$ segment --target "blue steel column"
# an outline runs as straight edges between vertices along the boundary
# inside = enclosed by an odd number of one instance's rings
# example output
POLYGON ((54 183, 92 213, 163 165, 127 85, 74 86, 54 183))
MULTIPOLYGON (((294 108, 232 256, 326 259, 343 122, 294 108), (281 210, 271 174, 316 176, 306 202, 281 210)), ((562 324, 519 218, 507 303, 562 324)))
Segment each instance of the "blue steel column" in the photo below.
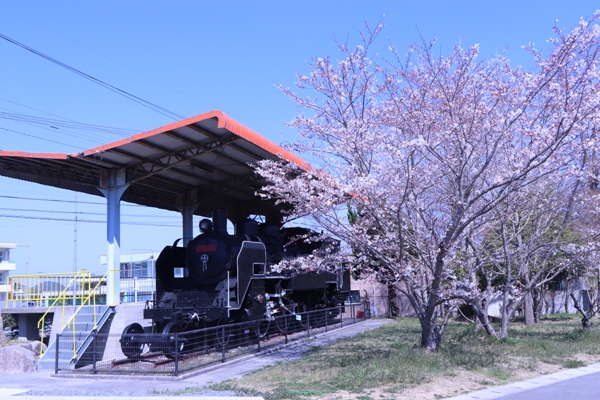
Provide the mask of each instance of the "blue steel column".
POLYGON ((101 179, 99 190, 103 193, 107 201, 107 268, 108 272, 107 279, 107 305, 112 306, 117 306, 120 302, 120 200, 122 195, 129 186, 126 180, 125 170, 109 170, 101 179))
POLYGON ((186 193, 182 207, 180 209, 182 216, 182 229, 183 246, 187 246, 188 243, 194 238, 194 234, 193 217, 195 211, 199 205, 197 193, 197 190, 193 190, 186 193))

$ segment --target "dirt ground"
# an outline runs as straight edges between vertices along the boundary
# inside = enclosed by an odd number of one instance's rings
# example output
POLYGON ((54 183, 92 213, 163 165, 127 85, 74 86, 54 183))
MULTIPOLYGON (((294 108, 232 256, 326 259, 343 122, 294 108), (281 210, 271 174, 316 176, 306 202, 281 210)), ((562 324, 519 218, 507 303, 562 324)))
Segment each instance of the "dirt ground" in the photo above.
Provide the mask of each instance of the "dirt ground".
MULTIPOLYGON (((366 390, 362 393, 339 392, 326 396, 318 396, 319 400, 401 400, 437 400, 488 388, 508 384, 512 382, 517 382, 560 371, 564 368, 559 365, 538 362, 534 371, 524 369, 512 370, 510 379, 504 380, 491 377, 483 372, 461 371, 451 377, 439 377, 421 385, 405 388, 387 386, 366 390)), ((597 357, 580 354, 573 358, 588 364, 597 362, 597 357)))

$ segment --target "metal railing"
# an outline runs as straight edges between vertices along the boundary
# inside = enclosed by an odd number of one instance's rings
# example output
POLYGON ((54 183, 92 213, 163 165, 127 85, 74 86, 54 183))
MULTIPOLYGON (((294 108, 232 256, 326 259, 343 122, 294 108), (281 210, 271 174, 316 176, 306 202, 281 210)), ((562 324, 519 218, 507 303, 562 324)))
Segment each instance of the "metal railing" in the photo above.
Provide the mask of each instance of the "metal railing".
POLYGON ((87 351, 81 356, 74 369, 71 363, 71 333, 59 334, 56 338, 56 356, 55 373, 171 375, 175 376, 240 357, 282 347, 288 343, 306 338, 320 332, 324 332, 365 320, 369 315, 363 303, 358 303, 331 308, 277 317, 270 321, 252 321, 219 326, 184 332, 160 333, 133 333, 128 335, 92 333, 93 340, 87 351))
POLYGON ((90 272, 85 271, 62 273, 25 275, 17 276, 19 275, 10 276, 6 288, 6 308, 25 307, 46 307, 51 304, 55 305, 60 301, 67 305, 76 305, 85 296, 91 285, 92 276, 90 272))
MULTIPOLYGON (((55 307, 60 306, 62 311, 61 324, 61 329, 65 326, 64 321, 65 307, 70 300, 72 305, 78 304, 77 302, 82 300, 86 289, 88 290, 91 285, 91 273, 88 271, 80 271, 74 274, 70 274, 72 277, 58 294, 54 296, 54 300, 47 310, 42 316, 38 322, 37 328, 41 330, 41 337, 43 340, 44 333, 46 326, 46 318, 51 311, 54 315, 55 307)), ((19 278, 26 278, 27 276, 22 277, 12 277, 16 279, 16 283, 19 283, 19 278)), ((40 358, 43 354, 43 346, 40 346, 40 358)), ((63 276, 68 274, 52 274, 55 276, 63 276)), ((52 322, 53 324, 58 321, 53 317, 52 322)))
MULTIPOLYGON (((81 274, 87 277, 83 284, 84 289, 77 297, 77 301, 73 301, 73 305, 79 305, 72 315, 65 323, 65 300, 70 288, 71 284, 67 285, 61 293, 49 307, 38 322, 38 329, 45 329, 45 321, 49 313, 55 314, 55 307, 60 304, 62 312, 61 315, 60 332, 66 327, 72 329, 73 335, 73 357, 77 356, 75 328, 75 318, 85 305, 93 305, 93 314, 94 330, 97 326, 97 293, 99 288, 106 285, 106 281, 108 273, 115 272, 109 269, 102 278, 95 277, 92 279, 91 274, 87 271, 81 271, 81 274)), ((40 346, 40 356, 43 356, 43 346, 40 346)), ((53 324, 56 324, 57 319, 53 317, 53 324)), ((79 273, 73 279, 75 282, 79 273)))
POLYGON ((83 299, 81 303, 67 323, 67 327, 71 328, 72 334, 72 339, 73 359, 77 358, 77 335, 75 329, 76 325, 75 323, 76 317, 81 310, 82 310, 84 306, 89 305, 93 306, 93 326, 92 330, 96 331, 97 327, 98 319, 96 303, 96 292, 103 282, 106 286, 106 281, 109 274, 115 272, 115 270, 108 270, 105 275, 100 278, 95 286, 90 290, 88 295, 83 299))
MULTIPOLYGON (((6 287, 6 308, 35 307, 50 307, 56 300, 64 301, 66 305, 79 305, 87 293, 87 288, 94 286, 101 280, 105 279, 106 275, 102 277, 90 275, 89 271, 81 271, 77 273, 65 273, 11 276, 6 287), (77 276, 82 281, 89 282, 84 285, 73 280, 77 276)), ((153 299, 157 282, 154 277, 126 278, 120 277, 120 295, 122 303, 139 302, 145 302, 153 299)), ((100 294, 106 294, 104 288, 99 288, 100 294)))
POLYGON ((121 303, 144 302, 153 300, 156 287, 156 280, 152 277, 121 277, 120 281, 121 303))

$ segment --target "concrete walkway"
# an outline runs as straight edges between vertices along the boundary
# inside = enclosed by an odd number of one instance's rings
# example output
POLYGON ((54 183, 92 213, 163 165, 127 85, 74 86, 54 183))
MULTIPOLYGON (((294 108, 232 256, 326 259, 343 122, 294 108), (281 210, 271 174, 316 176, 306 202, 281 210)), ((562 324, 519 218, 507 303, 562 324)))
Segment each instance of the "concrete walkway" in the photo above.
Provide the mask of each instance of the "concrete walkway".
POLYGON ((566 370, 551 374, 538 377, 523 381, 482 390, 446 399, 448 400, 478 400, 491 399, 514 400, 557 400, 580 399, 600 399, 600 364, 594 364, 580 368, 566 370))
MULTIPOLYGON (((188 388, 201 388, 231 379, 235 379, 249 373, 280 361, 300 358, 314 346, 325 346, 345 338, 351 337, 359 333, 377 328, 392 321, 383 319, 372 319, 314 336, 307 340, 289 345, 278 351, 256 356, 251 356, 221 364, 215 368, 178 377, 77 375, 63 374, 55 376, 52 371, 39 370, 31 373, 0 376, 0 400, 38 400, 40 396, 26 396, 27 391, 61 391, 60 396, 43 396, 47 400, 65 398, 71 391, 75 394, 83 392, 90 393, 84 399, 115 400, 123 400, 123 396, 135 396, 136 400, 150 399, 155 400, 166 399, 171 400, 170 393, 188 388), (24 393, 15 397, 13 395, 24 393)), ((190 400, 226 400, 234 397, 186 396, 190 400)), ((260 400, 258 396, 244 399, 260 400)), ((81 396, 70 396, 73 400, 81 396)))

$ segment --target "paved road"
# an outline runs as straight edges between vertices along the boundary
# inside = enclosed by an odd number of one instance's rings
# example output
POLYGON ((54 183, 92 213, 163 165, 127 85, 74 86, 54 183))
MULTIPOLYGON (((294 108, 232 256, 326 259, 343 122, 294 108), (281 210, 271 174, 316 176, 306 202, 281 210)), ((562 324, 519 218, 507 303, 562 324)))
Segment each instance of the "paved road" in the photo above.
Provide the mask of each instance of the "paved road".
POLYGON ((582 399, 600 399, 600 364, 594 364, 589 366, 576 369, 570 369, 520 382, 478 391, 463 395, 453 397, 446 400, 478 400, 491 399, 514 400, 559 400, 582 399))
MULTIPOLYGON (((86 396, 85 400, 99 399, 104 400, 123 400, 123 397, 111 397, 115 396, 136 396, 135 400, 149 399, 156 400, 166 399, 173 400, 170 396, 156 396, 156 393, 164 394, 187 388, 200 388, 230 379, 238 378, 248 373, 283 360, 291 360, 299 358, 306 353, 314 346, 325 346, 341 339, 351 337, 358 333, 377 328, 392 321, 381 319, 371 319, 369 320, 317 335, 308 340, 298 343, 294 343, 276 352, 255 357, 250 356, 240 360, 235 360, 221 364, 217 367, 204 373, 192 373, 178 377, 128 376, 112 376, 66 375, 53 376, 53 371, 38 371, 24 374, 0 375, 0 400, 32 400, 41 398, 34 396, 26 396, 27 391, 36 390, 46 390, 83 391, 103 394, 95 396, 86 396), (20 393, 25 394, 15 397, 11 397, 20 393)), ((191 400, 196 399, 207 400, 211 397, 196 396, 184 397, 191 400)), ((64 397, 43 396, 44 400, 57 400, 64 397)), ((214 397, 219 400, 226 400, 228 397, 214 397)), ((75 400, 75 396, 68 398, 75 400)), ((261 398, 252 398, 256 400, 261 398)))

